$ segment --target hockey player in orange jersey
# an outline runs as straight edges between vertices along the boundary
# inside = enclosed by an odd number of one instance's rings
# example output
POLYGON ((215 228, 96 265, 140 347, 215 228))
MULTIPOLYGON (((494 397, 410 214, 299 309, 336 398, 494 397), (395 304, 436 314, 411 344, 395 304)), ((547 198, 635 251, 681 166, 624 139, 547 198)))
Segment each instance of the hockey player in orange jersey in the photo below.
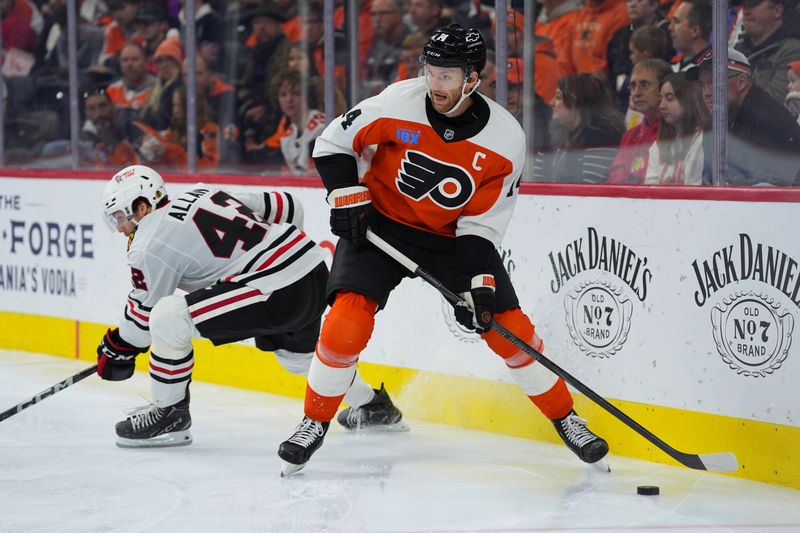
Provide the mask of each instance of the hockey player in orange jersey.
MULTIPOLYGON (((479 31, 454 25, 435 30, 423 49, 423 76, 392 84, 376 96, 368 98, 330 124, 316 142, 313 157, 327 190, 332 232, 339 237, 327 290, 331 309, 324 322, 308 374, 304 417, 293 435, 279 446, 279 455, 285 462, 282 474, 292 474, 304 466, 321 444, 356 370, 356 364, 371 335, 377 311, 384 307, 392 290, 409 274, 404 268, 365 240, 368 226, 471 304, 455 307, 456 320, 479 333, 488 346, 503 359, 522 390, 552 423, 568 447, 587 463, 598 463, 608 452, 608 444, 586 428, 586 421, 574 414, 572 397, 565 383, 488 327, 492 317, 541 352, 543 344, 529 318, 521 310, 513 287, 496 249, 505 234, 517 197, 525 154, 525 135, 515 119, 504 108, 475 92, 486 58, 485 44, 479 31), (360 184, 356 159, 370 144, 378 147, 360 184)), ((354 412, 346 408, 337 419, 349 428, 371 414, 369 403, 354 412)))

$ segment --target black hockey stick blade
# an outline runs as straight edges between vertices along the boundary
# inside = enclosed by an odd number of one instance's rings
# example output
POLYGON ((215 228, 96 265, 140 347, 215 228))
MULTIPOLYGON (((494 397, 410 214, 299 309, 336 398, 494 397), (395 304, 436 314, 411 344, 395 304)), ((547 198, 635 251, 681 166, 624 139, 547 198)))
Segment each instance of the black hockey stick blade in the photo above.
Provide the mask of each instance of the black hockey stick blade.
POLYGON ((80 381, 97 372, 97 365, 93 365, 73 375, 32 397, 0 413, 0 422, 10 417, 56 393, 80 381))
MULTIPOLYGON (((695 469, 722 472, 733 472, 738 470, 738 461, 735 455, 730 452, 707 454, 690 454, 677 450, 648 430, 590 388, 522 340, 503 326, 493 320, 490 327, 515 346, 560 377, 598 405, 684 466, 695 469)), ((451 305, 455 305, 464 300, 451 291, 438 280, 372 231, 368 229, 367 240, 438 290, 451 305)))

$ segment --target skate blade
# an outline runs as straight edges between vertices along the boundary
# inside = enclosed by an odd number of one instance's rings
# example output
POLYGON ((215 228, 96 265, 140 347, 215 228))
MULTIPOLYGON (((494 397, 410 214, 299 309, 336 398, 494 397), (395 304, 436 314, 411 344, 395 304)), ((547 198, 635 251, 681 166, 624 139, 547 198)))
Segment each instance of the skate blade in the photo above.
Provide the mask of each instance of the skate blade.
POLYGON ((147 439, 131 439, 120 437, 117 438, 116 445, 121 448, 144 448, 167 447, 185 446, 191 444, 193 440, 192 436, 188 429, 183 431, 173 432, 147 439))
POLYGON ((307 463, 299 464, 299 465, 291 463, 284 461, 282 467, 280 475, 282 479, 283 478, 288 477, 298 472, 304 468, 307 463))
POLYGON ((607 473, 611 472, 610 466, 604 457, 593 463, 589 463, 590 466, 597 470, 602 472, 607 473))
POLYGON ((360 434, 383 433, 406 432, 410 431, 409 427, 405 422, 401 421, 393 424, 391 424, 360 426, 347 430, 350 432, 360 434))

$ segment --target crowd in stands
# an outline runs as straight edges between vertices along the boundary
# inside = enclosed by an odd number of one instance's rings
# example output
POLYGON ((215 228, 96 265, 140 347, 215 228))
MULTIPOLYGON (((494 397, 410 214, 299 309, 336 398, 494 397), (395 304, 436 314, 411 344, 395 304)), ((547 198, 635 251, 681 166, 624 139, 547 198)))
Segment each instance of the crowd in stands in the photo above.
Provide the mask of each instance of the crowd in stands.
MULTIPOLYGON (((336 93, 334 115, 351 104, 381 91, 390 83, 419 75, 421 49, 433 29, 453 22, 480 29, 492 49, 498 24, 506 24, 508 61, 499 69, 491 49, 478 91, 495 99, 497 75, 508 78, 507 109, 521 121, 525 99, 533 102, 535 163, 527 173, 527 180, 586 183, 698 185, 718 183, 733 185, 800 185, 800 13, 797 0, 732 0, 728 15, 728 172, 724 181, 713 177, 712 88, 712 0, 539 0, 535 13, 523 14, 522 0, 509 0, 507 13, 496 13, 493 0, 361 0, 357 5, 359 87, 347 87, 348 25, 345 0, 336 0, 334 19, 336 93), (531 46, 535 58, 533 94, 523 94, 524 47, 531 46), (525 16, 534 17, 534 41, 523 40, 525 16)), ((325 125, 323 22, 323 0, 195 0, 196 138, 187 139, 187 100, 186 17, 184 0, 76 0, 80 114, 80 160, 83 167, 118 167, 139 162, 167 170, 186 170, 188 146, 196 146, 196 168, 207 171, 307 175, 315 173, 310 150, 325 125)), ((67 157, 70 146, 66 0, 1 0, 5 163, 35 166, 48 158, 67 157)))

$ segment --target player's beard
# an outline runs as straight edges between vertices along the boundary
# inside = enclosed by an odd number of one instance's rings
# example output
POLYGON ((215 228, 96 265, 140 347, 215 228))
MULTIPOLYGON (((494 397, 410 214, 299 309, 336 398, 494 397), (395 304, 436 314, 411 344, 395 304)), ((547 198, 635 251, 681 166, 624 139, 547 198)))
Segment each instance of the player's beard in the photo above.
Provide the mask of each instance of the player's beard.
POLYGON ((451 111, 455 103, 457 102, 460 95, 454 91, 451 92, 447 91, 437 91, 431 93, 431 101, 435 111, 441 114, 451 111), (446 99, 436 99, 436 93, 442 93, 446 94, 446 99))

